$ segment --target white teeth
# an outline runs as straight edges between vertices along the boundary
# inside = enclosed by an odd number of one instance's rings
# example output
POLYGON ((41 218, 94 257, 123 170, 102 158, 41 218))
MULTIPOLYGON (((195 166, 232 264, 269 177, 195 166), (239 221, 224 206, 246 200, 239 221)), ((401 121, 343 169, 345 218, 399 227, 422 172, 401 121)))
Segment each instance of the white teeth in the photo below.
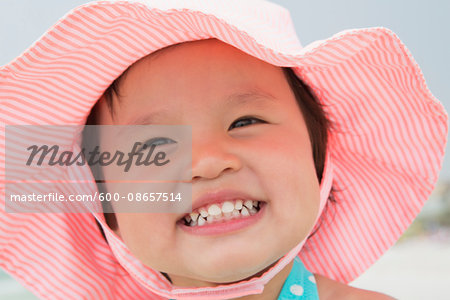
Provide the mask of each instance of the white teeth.
POLYGON ((249 214, 249 212, 246 207, 243 207, 241 211, 241 215, 244 216, 248 216, 249 214))
POLYGON ((214 215, 212 216, 220 215, 222 211, 221 210, 219 206, 215 204, 214 204, 210 206, 208 210, 209 215, 214 215))
POLYGON ((205 210, 207 209, 201 208, 199 211, 200 215, 205 218, 208 216, 208 211, 205 210))
POLYGON ((199 215, 199 213, 195 212, 193 212, 189 214, 190 218, 194 221, 196 221, 199 215))
POLYGON ((243 201, 241 200, 237 200, 235 203, 235 209, 239 210, 242 209, 243 201))
POLYGON ((253 206, 253 201, 251 200, 247 200, 244 202, 244 206, 248 208, 249 209, 251 209, 253 206))
POLYGON ((207 223, 210 223, 224 219, 227 220, 234 218, 238 218, 242 216, 251 216, 257 213, 260 209, 259 202, 255 200, 245 200, 239 199, 234 202, 230 201, 226 201, 221 204, 216 204, 210 205, 207 210, 206 207, 202 207, 197 211, 190 213, 184 217, 185 223, 190 226, 201 226, 207 223))
POLYGON ((229 201, 225 201, 222 206, 222 209, 221 209, 224 214, 227 213, 231 213, 234 209, 234 205, 233 203, 229 201))

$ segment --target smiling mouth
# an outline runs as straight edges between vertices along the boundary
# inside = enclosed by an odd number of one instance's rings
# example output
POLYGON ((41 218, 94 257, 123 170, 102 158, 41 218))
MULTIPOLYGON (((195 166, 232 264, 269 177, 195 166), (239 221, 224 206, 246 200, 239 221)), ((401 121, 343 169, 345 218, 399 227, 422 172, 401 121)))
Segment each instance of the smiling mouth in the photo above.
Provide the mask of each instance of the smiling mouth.
POLYGON ((195 227, 202 226, 209 223, 216 223, 234 219, 240 219, 255 215, 261 208, 264 202, 255 200, 247 200, 240 199, 233 201, 226 201, 222 203, 214 204, 207 206, 201 207, 183 217, 180 221, 184 226, 195 227))

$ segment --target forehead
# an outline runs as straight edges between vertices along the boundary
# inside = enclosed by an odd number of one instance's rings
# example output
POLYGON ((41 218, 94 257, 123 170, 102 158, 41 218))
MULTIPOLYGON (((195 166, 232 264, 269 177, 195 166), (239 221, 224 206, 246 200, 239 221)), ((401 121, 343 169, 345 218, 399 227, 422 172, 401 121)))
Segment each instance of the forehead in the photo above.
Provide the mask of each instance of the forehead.
POLYGON ((130 67, 124 79, 121 83, 124 89, 142 86, 156 87, 173 87, 166 92, 190 89, 193 93, 198 85, 207 86, 216 91, 219 86, 226 88, 238 85, 258 84, 265 84, 272 81, 273 77, 282 76, 281 68, 272 65, 247 54, 232 46, 216 39, 209 39, 191 42, 187 42, 170 46, 159 50, 143 58, 130 67))
POLYGON ((143 58, 132 65, 121 79, 119 85, 119 98, 114 102, 118 109, 114 109, 118 114, 133 115, 137 116, 143 114, 142 110, 146 110, 146 114, 152 114, 163 119, 166 115, 193 109, 211 110, 235 106, 241 108, 250 107, 266 107, 271 100, 285 98, 290 89, 281 68, 265 62, 247 54, 234 47, 215 39, 204 40, 177 44, 157 51, 143 58))

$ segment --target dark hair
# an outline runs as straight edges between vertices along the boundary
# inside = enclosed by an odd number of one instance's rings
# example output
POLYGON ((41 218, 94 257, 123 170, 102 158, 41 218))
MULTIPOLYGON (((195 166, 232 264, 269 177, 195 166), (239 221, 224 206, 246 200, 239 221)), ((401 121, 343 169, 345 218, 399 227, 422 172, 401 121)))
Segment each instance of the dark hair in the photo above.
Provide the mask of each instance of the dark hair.
MULTIPOLYGON (((310 87, 303 82, 295 73, 293 69, 288 67, 283 67, 282 69, 290 87, 293 92, 306 124, 311 144, 316 173, 319 183, 322 181, 323 174, 325 163, 326 152, 328 143, 328 134, 331 127, 332 129, 332 123, 327 117, 322 105, 310 87)), ((332 187, 324 209, 320 217, 318 227, 306 238, 309 239, 318 231, 322 224, 323 218, 327 215, 329 204, 335 205, 337 202, 335 198, 336 189, 332 187)), ((332 218, 334 220, 334 214, 332 218)))
MULTIPOLYGON (((285 77, 289 85, 295 96, 298 105, 304 118, 306 124, 311 144, 317 179, 320 184, 324 169, 326 152, 328 140, 328 132, 331 127, 331 123, 326 115, 322 105, 311 89, 297 76, 292 68, 286 67, 282 68, 285 77)), ((128 68, 105 90, 104 95, 106 102, 111 114, 114 115, 113 95, 120 96, 119 86, 127 72, 128 68)), ((323 212, 320 217, 318 226, 307 238, 311 238, 321 227, 324 215, 326 215, 328 209, 329 203, 336 205, 334 194, 336 190, 332 188, 327 202, 323 212)), ((88 119, 87 124, 96 125, 95 116, 97 103, 93 108, 88 119)), ((117 225, 115 218, 109 218, 105 212, 105 218, 109 226, 114 230, 117 225)), ((105 236, 101 225, 97 222, 103 236, 105 236)), ((170 281, 171 281, 167 274, 161 273, 170 281)))

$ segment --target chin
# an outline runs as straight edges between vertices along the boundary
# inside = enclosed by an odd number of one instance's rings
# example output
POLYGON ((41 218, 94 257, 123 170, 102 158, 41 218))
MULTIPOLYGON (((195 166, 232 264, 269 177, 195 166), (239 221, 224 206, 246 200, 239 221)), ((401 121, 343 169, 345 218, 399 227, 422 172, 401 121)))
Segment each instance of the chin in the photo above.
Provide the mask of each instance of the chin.
POLYGON ((278 260, 275 259, 274 261, 267 264, 261 263, 266 259, 253 255, 242 256, 224 259, 223 257, 213 260, 202 260, 197 266, 195 273, 200 274, 200 280, 217 283, 231 283, 253 277, 256 275, 260 274, 278 260))

